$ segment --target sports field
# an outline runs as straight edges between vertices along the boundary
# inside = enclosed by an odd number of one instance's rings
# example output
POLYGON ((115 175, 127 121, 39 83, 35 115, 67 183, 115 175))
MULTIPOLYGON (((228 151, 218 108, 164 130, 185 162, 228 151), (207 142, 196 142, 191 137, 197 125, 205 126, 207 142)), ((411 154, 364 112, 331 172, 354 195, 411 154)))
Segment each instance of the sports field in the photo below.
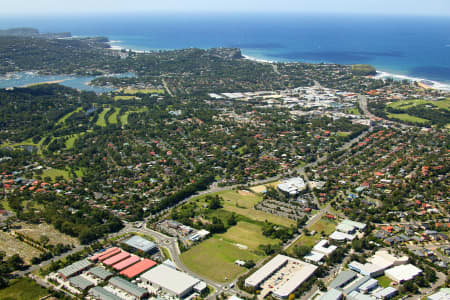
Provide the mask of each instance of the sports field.
POLYGON ((425 104, 429 104, 437 107, 442 109, 449 110, 450 108, 450 98, 447 98, 447 99, 435 101, 431 100, 424 100, 420 99, 414 100, 406 100, 393 102, 387 105, 390 107, 398 109, 407 109, 416 106, 425 104))
POLYGON ((56 177, 61 176, 65 178, 65 179, 69 179, 69 172, 65 170, 55 169, 51 168, 43 171, 43 172, 41 175, 42 178, 49 177, 54 181, 56 177))
POLYGON ((218 234, 217 237, 221 238, 234 244, 238 244, 246 247, 250 250, 258 250, 258 245, 276 244, 282 241, 269 238, 263 235, 261 226, 243 221, 240 221, 234 226, 227 230, 227 232, 223 234, 218 234))
POLYGON ((256 262, 263 258, 255 254, 250 251, 241 249, 237 246, 216 236, 214 236, 193 247, 181 255, 181 258, 186 267, 187 267, 195 273, 218 282, 229 282, 246 271, 246 269, 235 264, 235 260, 252 260, 256 262))

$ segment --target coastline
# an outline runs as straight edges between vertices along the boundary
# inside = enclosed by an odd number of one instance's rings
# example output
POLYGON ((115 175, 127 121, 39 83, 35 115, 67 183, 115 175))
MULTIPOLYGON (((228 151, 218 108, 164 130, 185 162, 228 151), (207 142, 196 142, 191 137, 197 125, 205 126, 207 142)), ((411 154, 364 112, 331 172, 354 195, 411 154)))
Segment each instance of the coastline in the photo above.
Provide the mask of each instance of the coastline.
MULTIPOLYGON (((445 83, 424 78, 415 77, 399 74, 392 73, 380 70, 377 70, 377 75, 373 76, 374 79, 392 78, 395 80, 407 80, 417 82, 419 86, 429 89, 433 89, 446 91, 450 91, 450 84, 445 83)), ((132 51, 138 53, 145 53, 150 51, 135 50, 124 45, 113 45, 123 42, 119 40, 112 40, 108 42, 111 47, 111 50, 121 51, 123 50, 128 51, 132 51)), ((274 64, 279 62, 275 60, 271 60, 260 58, 255 57, 242 53, 242 58, 260 63, 269 64, 274 64)))

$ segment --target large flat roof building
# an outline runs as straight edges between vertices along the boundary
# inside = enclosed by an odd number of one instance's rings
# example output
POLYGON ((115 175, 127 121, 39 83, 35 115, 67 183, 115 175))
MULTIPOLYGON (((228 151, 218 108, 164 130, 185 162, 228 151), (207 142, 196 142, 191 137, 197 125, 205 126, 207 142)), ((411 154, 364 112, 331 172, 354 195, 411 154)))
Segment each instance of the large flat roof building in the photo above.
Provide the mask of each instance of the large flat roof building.
POLYGON ((422 273, 422 269, 418 268, 411 264, 406 264, 408 265, 402 265, 389 269, 385 271, 385 275, 387 276, 394 281, 398 283, 401 283, 412 279, 416 276, 422 273))
POLYGON ((295 195, 306 188, 306 187, 305 183, 303 179, 299 177, 289 178, 291 179, 282 180, 282 182, 276 186, 281 191, 286 193, 290 195, 295 195))
POLYGON ((253 287, 262 287, 261 297, 263 297, 271 292, 273 296, 283 299, 288 297, 292 293, 315 272, 317 266, 307 263, 303 261, 279 254, 273 258, 267 263, 245 280, 245 285, 253 287), (277 277, 277 279, 273 279, 273 277, 277 277))
POLYGON ((287 263, 288 259, 288 257, 283 255, 277 255, 268 262, 245 280, 245 284, 246 286, 255 287, 259 286, 260 284, 268 278, 275 272, 281 268, 287 263))
POLYGON ((156 244, 150 241, 139 236, 135 235, 123 243, 135 249, 148 253, 156 250, 157 248, 156 244))
POLYGON ((166 292, 171 295, 179 298, 183 298, 191 293, 196 285, 200 282, 200 280, 189 275, 162 264, 148 271, 140 276, 141 280, 151 285, 162 289, 166 292))
POLYGON ((289 297, 289 295, 293 293, 296 289, 310 277, 311 277, 318 267, 314 265, 304 262, 302 262, 303 264, 301 268, 295 271, 295 272, 286 282, 275 288, 272 294, 276 297, 281 299, 285 299, 289 297))

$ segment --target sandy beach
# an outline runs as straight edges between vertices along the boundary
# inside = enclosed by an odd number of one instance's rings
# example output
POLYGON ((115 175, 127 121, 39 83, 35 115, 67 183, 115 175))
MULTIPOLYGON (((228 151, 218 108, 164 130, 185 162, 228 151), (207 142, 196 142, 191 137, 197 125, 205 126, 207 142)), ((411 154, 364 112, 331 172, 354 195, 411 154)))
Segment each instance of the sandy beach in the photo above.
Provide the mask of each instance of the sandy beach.
POLYGON ((27 85, 23 86, 24 87, 29 87, 45 84, 56 84, 61 83, 67 80, 68 79, 63 79, 65 80, 60 80, 48 81, 40 82, 27 85))

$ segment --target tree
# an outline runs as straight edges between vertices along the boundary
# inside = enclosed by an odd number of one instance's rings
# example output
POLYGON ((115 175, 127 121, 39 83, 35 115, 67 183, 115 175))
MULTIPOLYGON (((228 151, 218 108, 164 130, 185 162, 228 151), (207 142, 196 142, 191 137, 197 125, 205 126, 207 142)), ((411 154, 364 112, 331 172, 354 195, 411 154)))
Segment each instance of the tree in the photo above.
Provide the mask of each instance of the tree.
POLYGON ((311 250, 311 249, 312 248, 305 245, 298 246, 297 244, 294 248, 294 254, 299 258, 301 258, 308 254, 311 250))
POLYGON ((17 254, 15 254, 8 258, 7 263, 10 269, 14 270, 18 270, 22 268, 24 264, 24 262, 22 258, 17 254))
POLYGON ((40 238, 40 242, 44 247, 49 243, 50 239, 49 240, 48 236, 44 235, 41 235, 40 238))

